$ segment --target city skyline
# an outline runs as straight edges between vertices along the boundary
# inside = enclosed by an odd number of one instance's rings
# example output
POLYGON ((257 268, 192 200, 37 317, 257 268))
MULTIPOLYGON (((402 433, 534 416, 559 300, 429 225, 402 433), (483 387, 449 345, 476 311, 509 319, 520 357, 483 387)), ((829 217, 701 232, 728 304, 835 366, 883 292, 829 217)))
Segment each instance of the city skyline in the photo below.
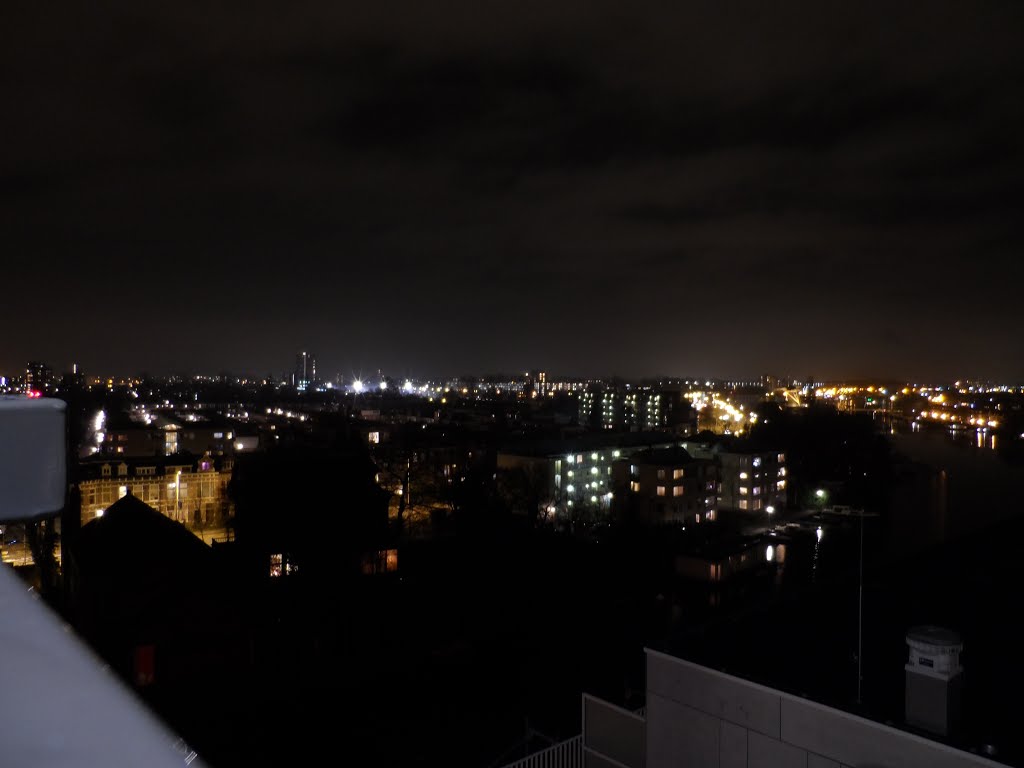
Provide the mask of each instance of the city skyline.
MULTIPOLYGON (((301 387, 297 386, 295 372, 288 369, 259 371, 254 365, 232 370, 224 368, 214 370, 156 372, 128 366, 126 370, 84 370, 80 363, 52 367, 45 362, 33 360, 29 365, 45 367, 49 380, 47 387, 59 384, 64 377, 73 376, 84 383, 103 383, 110 381, 118 385, 150 379, 161 382, 194 380, 199 382, 258 383, 286 387, 303 391, 317 384, 320 392, 332 387, 350 389, 358 383, 360 393, 376 391, 383 384, 407 391, 411 382, 416 384, 415 393, 421 385, 435 386, 460 381, 531 383, 539 369, 451 370, 428 374, 406 369, 399 372, 375 368, 335 370, 322 367, 316 377, 301 387)), ((834 385, 906 385, 918 387, 986 386, 1013 390, 1024 387, 1022 380, 972 376, 957 376, 946 378, 909 378, 890 375, 864 376, 801 376, 793 372, 779 371, 746 372, 741 374, 730 374, 714 371, 657 372, 648 374, 613 372, 583 374, 567 371, 549 370, 543 372, 549 382, 631 383, 640 384, 676 383, 739 386, 774 383, 779 386, 834 385)), ((26 382, 31 378, 29 366, 0 369, 0 385, 11 386, 13 382, 26 382)))
POLYGON ((12 120, 0 168, 3 224, 10 258, 0 295, 11 328, 0 351, 0 369, 15 370, 32 358, 99 371, 135 368, 159 374, 249 368, 279 372, 302 347, 316 349, 327 369, 423 372, 543 367, 591 375, 650 375, 682 369, 738 376, 781 370, 799 376, 1024 379, 1024 361, 1012 353, 1024 331, 1018 295, 1024 276, 1016 200, 1024 168, 1019 7, 996 3, 824 8, 816 4, 672 7, 540 3, 495 9, 467 3, 440 14, 409 3, 400 12, 311 1, 289 16, 268 4, 247 6, 243 26, 232 12, 207 9, 200 24, 186 6, 120 6, 102 17, 71 7, 56 15, 30 5, 13 9, 3 47, 12 120))
POLYGON ((118 386, 150 379, 156 382, 193 381, 202 383, 255 384, 260 383, 303 391, 315 389, 320 392, 336 389, 354 390, 359 394, 386 390, 390 385, 397 391, 414 394, 420 390, 420 385, 434 387, 460 381, 509 382, 531 385, 538 373, 553 386, 557 383, 618 383, 645 385, 678 384, 729 386, 762 385, 766 386, 881 385, 933 388, 968 387, 991 387, 1009 391, 1024 389, 1022 380, 979 376, 956 376, 945 378, 910 378, 886 374, 873 376, 801 376, 796 373, 778 370, 729 374, 718 371, 655 372, 646 374, 614 372, 583 374, 568 371, 532 369, 450 370, 427 374, 405 368, 402 372, 373 368, 338 370, 321 368, 318 374, 302 383, 295 370, 260 370, 253 366, 236 369, 220 368, 215 370, 155 372, 129 366, 127 370, 85 370, 78 361, 64 367, 49 365, 48 361, 34 360, 8 369, 0 368, 0 387, 29 386, 38 366, 46 370, 47 382, 43 390, 59 385, 64 377, 73 376, 83 384, 114 384, 118 386))

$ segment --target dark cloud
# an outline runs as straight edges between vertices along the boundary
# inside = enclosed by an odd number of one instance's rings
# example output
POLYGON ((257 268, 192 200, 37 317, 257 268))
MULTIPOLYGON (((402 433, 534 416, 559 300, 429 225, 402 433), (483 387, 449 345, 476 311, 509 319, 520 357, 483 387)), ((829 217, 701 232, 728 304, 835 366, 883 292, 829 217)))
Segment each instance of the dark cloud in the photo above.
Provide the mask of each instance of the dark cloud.
POLYGON ((122 370, 281 369, 297 348, 316 346, 327 370, 388 367, 423 373, 543 366, 555 372, 754 374, 766 370, 797 375, 1024 376, 1018 359, 991 351, 1014 343, 1024 330, 1015 292, 1023 280, 1017 207, 1024 175, 1020 7, 1008 3, 857 4, 828 9, 817 3, 553 4, 351 7, 311 0, 288 7, 258 2, 245 7, 114 3, 104 10, 25 3, 9 10, 0 35, 0 80, 10 115, 0 165, 0 219, 11 253, 0 295, 9 320, 33 317, 0 351, 0 369, 15 370, 29 357, 122 370), (151 343, 172 329, 191 343, 177 347, 151 343), (129 345, 104 343, 116 327, 129 345))

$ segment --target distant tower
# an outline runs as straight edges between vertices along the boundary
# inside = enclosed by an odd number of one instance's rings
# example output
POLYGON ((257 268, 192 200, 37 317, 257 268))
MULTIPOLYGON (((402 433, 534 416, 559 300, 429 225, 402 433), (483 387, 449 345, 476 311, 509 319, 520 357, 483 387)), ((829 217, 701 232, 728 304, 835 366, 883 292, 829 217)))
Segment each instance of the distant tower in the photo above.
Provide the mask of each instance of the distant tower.
POLYGON ((908 660, 905 666, 906 685, 905 698, 905 721, 909 724, 942 736, 948 736, 956 731, 959 723, 961 706, 962 670, 959 660, 963 645, 958 634, 950 630, 934 626, 926 625, 912 628, 907 633, 906 640, 909 650, 908 660))
POLYGON ((293 379, 293 384, 299 391, 304 391, 315 385, 317 380, 316 375, 316 358, 314 354, 303 351, 297 354, 293 379))

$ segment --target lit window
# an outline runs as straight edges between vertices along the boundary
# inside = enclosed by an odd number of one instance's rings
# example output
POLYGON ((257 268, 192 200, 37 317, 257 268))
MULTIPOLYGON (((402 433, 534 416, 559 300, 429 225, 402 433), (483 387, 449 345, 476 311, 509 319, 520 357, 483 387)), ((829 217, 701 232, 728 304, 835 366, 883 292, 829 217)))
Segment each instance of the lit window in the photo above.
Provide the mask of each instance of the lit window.
POLYGON ((785 462, 785 454, 780 452, 777 456, 777 462, 781 464, 785 462))
POLYGON ((673 471, 673 479, 676 480, 680 479, 684 477, 684 471, 682 468, 678 468, 673 471))
POLYGON ((281 577, 283 572, 282 566, 283 558, 283 554, 270 554, 270 566, 269 575, 272 577, 281 577))
POLYGON ((740 472, 739 476, 741 480, 742 479, 747 479, 749 476, 747 472, 740 472))
POLYGON ((762 463, 762 461, 761 457, 755 457, 753 460, 753 466, 756 467, 760 467, 762 463))
POLYGON ((778 477, 785 477, 786 475, 786 468, 781 466, 778 470, 778 477))
POLYGON ((739 505, 739 509, 743 510, 747 510, 748 508, 748 502, 745 500, 740 500, 739 505))
POLYGON ((640 486, 639 482, 634 481, 630 483, 630 490, 635 493, 638 493, 640 490, 640 486))
POLYGON ((780 490, 784 490, 786 486, 786 481, 784 480, 781 480, 777 481, 777 489, 780 490))
POLYGON ((673 496, 677 497, 683 495, 684 491, 684 486, 675 486, 673 489, 673 496))
POLYGON ((739 490, 740 495, 746 495, 750 492, 749 491, 748 487, 740 487, 739 490))
POLYGON ((214 432, 212 436, 216 439, 222 439, 224 436, 223 432, 214 432))
POLYGON ((631 465, 630 467, 630 471, 631 475, 635 476, 639 474, 639 471, 637 465, 631 465))
POLYGON ((666 477, 666 473, 664 469, 658 469, 657 472, 657 479, 660 480, 664 480, 666 477))
POLYGON ((658 485, 660 486, 657 486, 656 492, 658 496, 665 496, 666 494, 666 487, 662 485, 658 485))
POLYGON ((368 440, 369 444, 379 444, 380 440, 380 434, 378 431, 368 432, 368 440))

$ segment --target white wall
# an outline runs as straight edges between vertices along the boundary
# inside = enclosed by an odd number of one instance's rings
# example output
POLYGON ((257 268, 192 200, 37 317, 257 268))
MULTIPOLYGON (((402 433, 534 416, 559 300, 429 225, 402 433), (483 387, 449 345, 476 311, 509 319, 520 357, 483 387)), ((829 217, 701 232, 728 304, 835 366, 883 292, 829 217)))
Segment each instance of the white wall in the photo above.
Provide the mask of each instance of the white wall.
POLYGON ((924 738, 648 649, 647 657, 647 768, 998 768, 999 763, 924 738))

